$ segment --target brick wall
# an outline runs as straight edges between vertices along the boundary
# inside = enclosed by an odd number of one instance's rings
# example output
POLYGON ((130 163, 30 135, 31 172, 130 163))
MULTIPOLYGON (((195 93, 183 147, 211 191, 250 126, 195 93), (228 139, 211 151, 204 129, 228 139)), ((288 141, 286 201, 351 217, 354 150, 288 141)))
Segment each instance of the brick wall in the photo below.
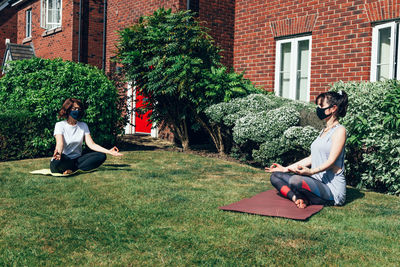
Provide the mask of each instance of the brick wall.
POLYGON ((210 29, 209 34, 215 39, 215 43, 224 50, 221 52, 222 60, 223 64, 230 68, 233 67, 233 56, 234 34, 234 26, 235 4, 235 0, 214 0, 204 1, 204 0, 199 2, 199 18, 202 22, 204 26, 210 29))
MULTIPOLYGON (((54 33, 48 32, 46 35, 46 29, 40 27, 40 1, 29 1, 22 6, 18 6, 17 20, 17 43, 22 44, 33 44, 35 50, 36 56, 50 59, 60 57, 66 60, 78 61, 79 23, 79 0, 71 1, 62 1, 62 21, 61 28, 57 29, 54 33), (32 38, 26 38, 25 28, 26 22, 26 10, 32 9, 32 38)), ((83 11, 81 33, 80 62, 88 63, 101 68, 102 64, 103 17, 103 0, 87 0, 82 2, 83 11)))
POLYGON ((17 14, 15 9, 9 8, 5 8, 7 9, 2 10, 0 17, 0 67, 1 67, 5 53, 5 47, 6 49, 5 40, 9 38, 12 43, 15 43, 17 39, 17 14))
POLYGON ((52 59, 60 57, 66 60, 77 60, 77 55, 73 49, 75 47, 73 44, 77 39, 77 21, 73 21, 73 15, 79 11, 79 2, 75 1, 62 1, 62 23, 60 31, 45 35, 46 30, 40 26, 40 1, 29 1, 22 6, 18 6, 18 34, 17 43, 22 44, 33 44, 35 51, 37 57, 48 58, 52 59), (26 39, 25 27, 26 21, 26 10, 32 8, 32 36, 30 39, 26 39))
MULTIPOLYGON (((275 38, 293 34, 312 32, 311 75, 310 92, 312 101, 318 93, 328 90, 330 84, 340 80, 346 81, 353 80, 369 80, 372 36, 372 28, 365 4, 382 1, 362 0, 318 0, 302 1, 276 0, 268 1, 246 0, 236 0, 235 20, 234 65, 236 71, 246 70, 246 77, 268 90, 274 90, 275 46, 275 38)), ((383 2, 395 2, 392 0, 386 0, 383 2)))
POLYGON ((84 26, 83 28, 87 29, 87 33, 83 35, 87 37, 82 45, 85 46, 86 44, 86 48, 85 52, 86 58, 84 62, 99 67, 97 68, 102 68, 103 41, 103 15, 104 9, 103 0, 89 0, 86 9, 84 13, 84 26))
POLYGON ((127 0, 123 1, 119 0, 108 0, 107 19, 107 42, 106 59, 107 57, 106 66, 106 71, 111 71, 110 66, 112 67, 111 59, 115 54, 117 41, 119 37, 117 31, 127 27, 131 25, 136 22, 140 16, 149 15, 153 12, 160 7, 178 9, 182 0, 127 0))

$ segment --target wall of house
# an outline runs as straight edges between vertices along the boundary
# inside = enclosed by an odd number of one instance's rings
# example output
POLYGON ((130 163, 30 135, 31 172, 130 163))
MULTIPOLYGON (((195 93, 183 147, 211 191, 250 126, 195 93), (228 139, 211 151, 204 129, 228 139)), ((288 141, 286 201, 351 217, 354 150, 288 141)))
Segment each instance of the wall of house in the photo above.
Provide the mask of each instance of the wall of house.
POLYGON ((216 44, 223 50, 221 53, 222 59, 222 63, 229 68, 233 68, 233 57, 234 35, 234 26, 235 4, 235 0, 215 0, 203 1, 199 0, 199 18, 204 26, 210 29, 209 33, 214 39, 216 44))
MULTIPOLYGON (((371 17, 367 7, 369 3, 377 4, 376 11, 382 12, 378 5, 388 2, 395 2, 395 0, 378 1, 374 0, 318 0, 304 1, 274 0, 269 1, 247 0, 236 0, 235 19, 234 65, 236 72, 246 70, 246 77, 268 90, 274 90, 275 60, 275 45, 276 39, 308 32, 312 32, 311 77, 310 89, 311 101, 321 92, 326 91, 332 83, 340 80, 347 81, 369 80, 370 74, 371 47, 372 37, 371 17)), ((394 11, 393 16, 389 14, 385 17, 394 17, 394 11)), ((389 7, 386 12, 391 13, 389 7)))
POLYGON ((17 16, 16 9, 11 8, 7 8, 1 11, 0 20, 0 66, 2 65, 4 54, 5 56, 5 47, 6 49, 5 40, 10 38, 10 42, 15 43, 17 40, 17 16))
POLYGON ((116 0, 108 0, 107 17, 107 31, 106 70, 107 72, 112 71, 115 66, 112 62, 112 59, 115 55, 117 41, 119 38, 117 31, 125 28, 137 22, 140 16, 149 15, 160 7, 179 9, 181 0, 128 0, 124 1, 116 0))
POLYGON ((73 43, 76 39, 77 36, 76 31, 77 26, 75 21, 73 20, 73 16, 78 10, 76 1, 62 1, 62 26, 54 30, 48 32, 40 26, 40 0, 35 1, 29 1, 18 7, 18 34, 17 43, 28 45, 30 44, 34 46, 36 56, 39 57, 52 59, 60 57, 66 60, 76 60, 78 56, 73 54, 73 43), (26 38, 25 26, 26 24, 26 10, 32 9, 32 38, 26 38))
MULTIPOLYGON (((62 24, 60 28, 48 31, 40 26, 40 1, 29 1, 18 7, 17 20, 17 44, 33 44, 35 51, 37 57, 50 58, 50 59, 60 57, 66 60, 78 61, 79 23, 79 0, 69 1, 62 1, 62 24), (32 38, 26 38, 25 26, 26 24, 26 10, 32 9, 32 38)), ((83 10, 81 33, 80 62, 87 63, 101 68, 102 64, 103 17, 103 0, 89 0, 87 1, 82 1, 82 12, 83 10)))

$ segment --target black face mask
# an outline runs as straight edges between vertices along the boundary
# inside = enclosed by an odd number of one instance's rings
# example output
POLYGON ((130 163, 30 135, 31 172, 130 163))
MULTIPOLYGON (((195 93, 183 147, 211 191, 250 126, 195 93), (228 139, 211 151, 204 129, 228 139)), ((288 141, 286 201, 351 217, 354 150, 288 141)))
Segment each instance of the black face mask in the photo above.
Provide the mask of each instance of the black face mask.
POLYGON ((319 119, 322 120, 323 120, 328 117, 332 115, 333 113, 327 115, 325 114, 325 110, 326 110, 332 107, 332 106, 332 105, 325 108, 320 108, 319 105, 316 109, 316 113, 319 119))

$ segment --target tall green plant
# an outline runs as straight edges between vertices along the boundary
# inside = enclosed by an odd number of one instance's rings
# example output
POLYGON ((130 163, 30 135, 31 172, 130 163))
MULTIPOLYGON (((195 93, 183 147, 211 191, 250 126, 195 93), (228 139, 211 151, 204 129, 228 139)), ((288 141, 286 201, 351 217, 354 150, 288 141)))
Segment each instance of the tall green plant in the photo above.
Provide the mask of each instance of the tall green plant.
POLYGON ((144 109, 152 111, 150 119, 159 125, 163 124, 169 126, 174 134, 181 142, 184 149, 189 149, 188 123, 194 120, 206 129, 220 150, 224 151, 215 139, 219 132, 209 125, 203 113, 204 109, 210 105, 246 94, 248 90, 256 90, 241 75, 227 72, 220 62, 219 50, 214 44, 212 39, 207 33, 206 29, 199 24, 190 11, 179 11, 174 13, 170 10, 160 8, 150 16, 140 18, 139 22, 121 31, 118 47, 118 58, 128 79, 134 82, 140 93, 146 97, 144 109))

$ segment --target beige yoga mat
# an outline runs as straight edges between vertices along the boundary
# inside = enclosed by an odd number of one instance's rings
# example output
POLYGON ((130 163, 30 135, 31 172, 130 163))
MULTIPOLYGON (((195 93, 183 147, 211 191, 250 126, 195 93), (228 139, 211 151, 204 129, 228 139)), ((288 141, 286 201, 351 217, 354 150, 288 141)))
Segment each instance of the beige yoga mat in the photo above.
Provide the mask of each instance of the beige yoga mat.
POLYGON ((219 207, 219 209, 227 211, 233 211, 254 214, 266 216, 281 217, 297 220, 305 220, 314 214, 323 209, 323 205, 311 205, 303 209, 298 208, 292 201, 283 197, 274 189, 272 189, 258 194, 250 198, 247 198, 223 207, 219 207))
POLYGON ((32 174, 39 175, 49 175, 59 177, 65 177, 82 173, 86 173, 95 171, 96 169, 88 171, 78 170, 69 174, 53 173, 52 173, 50 169, 42 169, 33 171, 29 172, 32 174))

